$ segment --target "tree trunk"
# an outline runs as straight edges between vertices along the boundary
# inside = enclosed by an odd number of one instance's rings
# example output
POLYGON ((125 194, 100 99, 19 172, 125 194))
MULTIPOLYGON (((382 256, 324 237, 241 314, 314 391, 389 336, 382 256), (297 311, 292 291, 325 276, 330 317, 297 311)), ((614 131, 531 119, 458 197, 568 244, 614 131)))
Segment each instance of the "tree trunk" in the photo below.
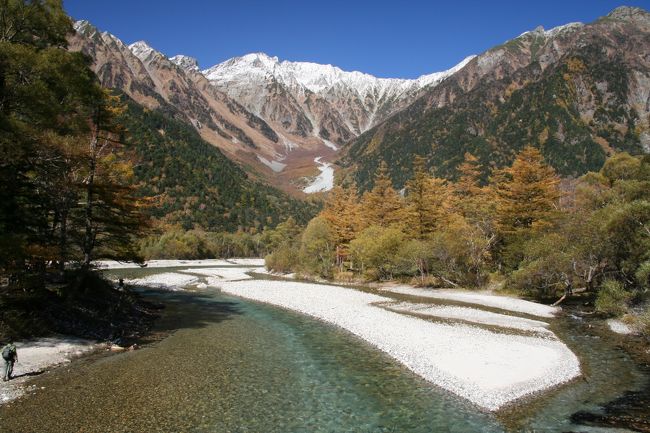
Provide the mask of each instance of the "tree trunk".
POLYGON ((86 197, 85 220, 85 233, 83 247, 84 258, 82 268, 89 269, 92 258, 92 250, 94 246, 93 225, 93 195, 94 179, 96 168, 96 159, 97 135, 91 140, 90 147, 89 173, 86 186, 86 197))
POLYGON ((67 211, 63 211, 61 214, 61 218, 59 230, 59 265, 58 263, 60 277, 63 279, 65 274, 65 264, 67 260, 67 211))

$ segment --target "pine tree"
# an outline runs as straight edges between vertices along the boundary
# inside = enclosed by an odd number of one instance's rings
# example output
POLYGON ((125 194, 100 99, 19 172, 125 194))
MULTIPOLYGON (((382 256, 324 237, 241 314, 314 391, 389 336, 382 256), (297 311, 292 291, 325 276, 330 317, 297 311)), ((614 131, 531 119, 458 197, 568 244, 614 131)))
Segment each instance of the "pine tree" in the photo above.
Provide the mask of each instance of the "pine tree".
POLYGON ((366 226, 370 226, 375 225, 385 227, 404 222, 403 219, 405 215, 401 196, 395 190, 392 185, 392 181, 388 173, 388 168, 386 163, 382 161, 375 176, 374 185, 372 190, 364 194, 362 201, 362 217, 366 226))
POLYGON ((463 162, 456 168, 459 174, 459 178, 453 185, 453 191, 455 198, 454 202, 457 210, 467 221, 480 227, 482 231, 487 233, 492 231, 495 208, 494 192, 490 185, 481 186, 481 178, 482 168, 477 158, 470 153, 465 153, 463 162))
POLYGON ((423 239, 429 236, 439 227, 449 220, 449 216, 452 211, 451 201, 452 197, 446 181, 442 179, 434 178, 427 171, 424 158, 416 156, 414 163, 414 177, 406 184, 406 218, 409 229, 415 231, 417 239, 423 239))
POLYGON ((345 188, 338 185, 329 192, 325 206, 320 216, 324 218, 332 229, 333 235, 336 245, 336 263, 340 266, 347 255, 349 243, 354 239, 356 235, 362 228, 361 211, 356 186, 353 185, 345 188))
POLYGON ((496 207, 499 230, 506 235, 516 233, 522 230, 542 228, 551 224, 558 212, 560 194, 559 185, 560 181, 553 168, 544 163, 543 157, 538 149, 529 146, 525 148, 517 156, 511 167, 497 171, 493 178, 497 201, 496 207))

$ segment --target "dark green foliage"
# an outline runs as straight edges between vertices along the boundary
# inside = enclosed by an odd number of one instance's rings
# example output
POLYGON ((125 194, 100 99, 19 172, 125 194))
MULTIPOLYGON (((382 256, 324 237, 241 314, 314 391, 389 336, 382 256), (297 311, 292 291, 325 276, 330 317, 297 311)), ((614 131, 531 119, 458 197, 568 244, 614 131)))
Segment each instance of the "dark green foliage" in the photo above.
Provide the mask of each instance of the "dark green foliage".
POLYGON ((316 206, 293 198, 269 186, 250 180, 241 168, 232 162, 218 149, 204 141, 191 126, 172 117, 173 109, 166 107, 167 112, 158 110, 150 111, 129 100, 128 109, 121 120, 129 132, 124 139, 134 150, 138 156, 139 163, 135 168, 135 174, 142 196, 157 198, 150 210, 152 216, 173 224, 180 224, 186 231, 198 226, 211 231, 234 231, 241 229, 272 227, 292 216, 304 223, 317 212, 316 206))
MULTIPOLYGON (((612 149, 637 154, 641 152, 639 139, 634 129, 637 113, 626 105, 628 86, 628 68, 621 58, 604 59, 597 44, 580 48, 580 55, 568 56, 544 71, 536 61, 501 80, 488 80, 467 93, 459 92, 460 96, 452 103, 441 108, 428 108, 423 100, 418 101, 383 124, 365 133, 352 143, 347 154, 342 161, 343 165, 353 167, 355 180, 363 191, 372 186, 372 176, 380 160, 391 161, 390 172, 396 187, 401 188, 412 175, 412 155, 422 155, 436 175, 448 178, 456 178, 456 169, 466 151, 474 154, 483 165, 485 181, 490 168, 507 166, 524 146, 531 145, 539 148, 547 161, 563 176, 575 176, 600 169, 607 155, 599 141, 604 139, 612 149), (582 114, 592 105, 594 113, 593 119, 587 120, 582 114)), ((442 85, 453 90, 455 83, 449 82, 442 85)))

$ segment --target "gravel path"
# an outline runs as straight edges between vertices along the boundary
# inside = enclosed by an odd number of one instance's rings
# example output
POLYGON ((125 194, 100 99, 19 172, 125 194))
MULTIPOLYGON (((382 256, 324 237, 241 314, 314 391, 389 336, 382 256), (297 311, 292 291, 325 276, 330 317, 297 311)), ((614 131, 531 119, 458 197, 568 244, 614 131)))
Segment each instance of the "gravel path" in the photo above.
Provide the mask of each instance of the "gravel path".
POLYGON ((503 334, 467 325, 451 325, 435 323, 389 311, 370 304, 392 301, 385 297, 340 287, 284 281, 252 281, 220 282, 219 286, 224 292, 298 311, 344 328, 385 352, 419 375, 435 384, 464 398, 487 410, 495 410, 517 399, 571 380, 581 374, 579 360, 563 343, 555 339, 503 334))
MULTIPOLYGON (((16 342, 18 361, 14 367, 14 379, 8 382, 0 382, 0 404, 6 403, 21 396, 27 391, 33 390, 33 388, 25 388, 25 383, 30 376, 37 375, 55 366, 69 362, 73 358, 98 348, 97 344, 93 341, 67 337, 57 337, 55 338, 43 338, 22 342, 16 342)), ((4 361, 0 360, 0 364, 4 369, 4 361)))
POLYGON ((474 308, 451 306, 434 306, 427 304, 418 304, 403 302, 402 303, 387 305, 383 307, 393 311, 415 313, 421 315, 449 319, 458 319, 470 322, 486 325, 490 325, 526 331, 530 331, 550 336, 554 335, 548 328, 549 324, 542 321, 534 320, 508 315, 495 313, 474 308))
POLYGON ((496 295, 486 292, 470 292, 447 289, 425 289, 402 286, 381 289, 384 291, 428 298, 448 300, 471 304, 479 305, 541 317, 548 318, 554 317, 562 309, 559 307, 554 307, 514 298, 496 295))

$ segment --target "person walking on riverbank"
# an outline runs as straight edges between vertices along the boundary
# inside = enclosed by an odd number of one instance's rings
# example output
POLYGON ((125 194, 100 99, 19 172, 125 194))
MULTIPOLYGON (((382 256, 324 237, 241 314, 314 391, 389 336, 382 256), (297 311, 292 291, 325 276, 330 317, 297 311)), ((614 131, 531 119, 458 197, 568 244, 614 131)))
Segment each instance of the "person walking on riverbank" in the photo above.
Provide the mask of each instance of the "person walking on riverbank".
POLYGON ((5 365, 3 380, 6 381, 10 380, 12 377, 14 364, 18 359, 16 346, 11 342, 2 348, 1 354, 4 361, 5 365))

